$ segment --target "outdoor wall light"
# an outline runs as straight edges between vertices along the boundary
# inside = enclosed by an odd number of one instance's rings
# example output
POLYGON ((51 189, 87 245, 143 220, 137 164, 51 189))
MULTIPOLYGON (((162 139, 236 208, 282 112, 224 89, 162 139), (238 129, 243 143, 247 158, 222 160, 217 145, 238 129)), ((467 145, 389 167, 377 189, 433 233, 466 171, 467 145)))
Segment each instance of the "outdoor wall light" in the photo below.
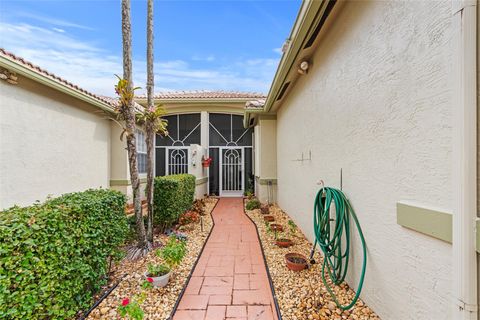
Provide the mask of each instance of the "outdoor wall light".
POLYGON ((298 73, 303 75, 304 74, 308 73, 309 63, 309 62, 304 60, 304 61, 301 62, 298 67, 298 73))

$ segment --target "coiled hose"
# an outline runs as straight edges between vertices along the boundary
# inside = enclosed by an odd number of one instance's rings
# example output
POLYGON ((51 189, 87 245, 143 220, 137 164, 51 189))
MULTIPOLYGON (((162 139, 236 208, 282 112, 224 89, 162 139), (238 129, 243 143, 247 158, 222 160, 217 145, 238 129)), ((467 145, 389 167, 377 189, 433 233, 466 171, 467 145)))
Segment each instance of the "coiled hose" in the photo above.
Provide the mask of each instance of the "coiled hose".
POLYGON ((343 310, 347 310, 354 306, 360 295, 363 285, 365 275, 367 258, 366 249, 366 245, 362 230, 356 215, 348 200, 343 192, 337 189, 328 187, 324 187, 317 193, 314 204, 314 223, 315 241, 314 248, 318 244, 324 255, 322 270, 322 280, 332 298, 339 308, 343 310), (341 284, 344 280, 348 271, 350 242, 350 221, 352 217, 359 234, 363 250, 363 259, 362 270, 359 282, 354 299, 349 305, 341 305, 332 289, 328 284, 325 275, 325 270, 327 270, 329 277, 335 285, 341 284), (332 220, 330 212, 332 205, 332 201, 335 209, 335 218, 332 220), (331 224, 334 220, 335 224, 332 232, 331 224))

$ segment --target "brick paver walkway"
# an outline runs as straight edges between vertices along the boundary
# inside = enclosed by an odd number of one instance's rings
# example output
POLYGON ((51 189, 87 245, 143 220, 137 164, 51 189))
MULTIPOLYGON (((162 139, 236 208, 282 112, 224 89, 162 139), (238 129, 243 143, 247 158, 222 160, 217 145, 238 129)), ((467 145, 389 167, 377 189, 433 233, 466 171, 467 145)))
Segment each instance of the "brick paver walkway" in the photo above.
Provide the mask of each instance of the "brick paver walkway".
POLYGON ((210 237, 196 266, 173 319, 178 320, 190 319, 195 320, 207 319, 212 320, 221 319, 270 320, 277 319, 275 307, 260 246, 255 227, 251 221, 245 215, 243 209, 243 198, 222 198, 212 213, 215 224, 210 237))

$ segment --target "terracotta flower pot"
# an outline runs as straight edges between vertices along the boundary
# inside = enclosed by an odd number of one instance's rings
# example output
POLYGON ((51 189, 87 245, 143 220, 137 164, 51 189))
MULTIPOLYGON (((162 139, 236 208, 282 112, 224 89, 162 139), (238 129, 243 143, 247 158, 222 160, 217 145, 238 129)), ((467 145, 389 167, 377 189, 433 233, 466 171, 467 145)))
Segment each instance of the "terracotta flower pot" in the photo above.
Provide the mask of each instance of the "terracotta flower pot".
POLYGON ((296 253, 289 253, 285 255, 285 259, 287 267, 291 270, 294 271, 300 271, 306 268, 307 268, 307 258, 303 255, 296 253))
POLYGON ((270 227, 272 231, 282 232, 284 230, 282 225, 278 224, 276 224, 272 223, 271 225, 270 223, 270 227))
POLYGON ((271 222, 275 220, 275 219, 274 217, 270 215, 266 215, 265 217, 264 215, 264 221, 271 222))
POLYGON ((286 248, 292 245, 293 245, 293 241, 289 239, 283 238, 279 239, 277 239, 275 243, 276 243, 277 246, 284 248, 286 248))
POLYGON ((261 207, 261 212, 262 214, 267 215, 269 214, 269 206, 265 205, 261 207))

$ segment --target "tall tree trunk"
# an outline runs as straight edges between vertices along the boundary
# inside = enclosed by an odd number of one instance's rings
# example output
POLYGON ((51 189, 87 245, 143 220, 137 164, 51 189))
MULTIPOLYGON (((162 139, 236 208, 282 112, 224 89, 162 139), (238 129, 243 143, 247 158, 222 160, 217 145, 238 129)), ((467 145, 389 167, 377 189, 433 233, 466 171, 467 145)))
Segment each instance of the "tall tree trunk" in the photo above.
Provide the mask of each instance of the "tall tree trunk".
MULTIPOLYGON (((149 116, 146 122, 146 133, 147 155, 147 183, 146 192, 148 208, 147 238, 149 242, 153 242, 153 187, 154 183, 153 178, 153 161, 154 141, 155 135, 153 121, 149 116)), ((147 108, 152 111, 154 107, 153 95, 154 87, 153 56, 153 0, 148 0, 147 9, 147 108)))
MULTIPOLYGON (((127 133, 127 138, 126 136, 130 172, 130 176, 133 192, 133 198, 138 240, 138 249, 142 249, 139 252, 143 251, 147 246, 144 222, 142 212, 140 192, 140 181, 138 176, 137 157, 135 131, 136 127, 135 112, 133 105, 133 100, 131 100, 126 112, 125 113, 125 117, 127 133)), ((123 78, 127 81, 130 91, 133 87, 132 80, 132 70, 131 33, 130 10, 130 0, 122 0, 122 29, 123 51, 123 78)), ((138 257, 139 253, 133 254, 133 258, 138 257)))

